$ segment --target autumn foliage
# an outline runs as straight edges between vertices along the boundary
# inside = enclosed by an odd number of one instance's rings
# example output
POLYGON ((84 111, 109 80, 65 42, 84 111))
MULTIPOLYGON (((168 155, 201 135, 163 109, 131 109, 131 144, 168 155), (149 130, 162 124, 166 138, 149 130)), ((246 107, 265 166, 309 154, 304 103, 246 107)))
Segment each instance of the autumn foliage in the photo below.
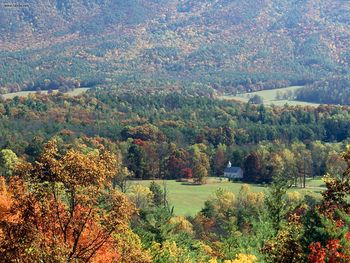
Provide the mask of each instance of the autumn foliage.
POLYGON ((327 189, 323 194, 323 202, 319 208, 320 213, 325 217, 328 223, 325 228, 325 232, 328 236, 332 236, 334 238, 330 238, 323 244, 320 242, 314 242, 309 245, 310 253, 308 257, 308 260, 313 263, 336 262, 350 262, 350 205, 348 201, 348 197, 350 193, 350 148, 348 147, 346 152, 343 153, 342 158, 346 163, 347 167, 343 173, 339 175, 327 175, 325 178, 327 189))
MULTIPOLYGON (((308 257, 309 261, 309 262, 316 263, 323 263, 328 262, 332 263, 341 262, 348 262, 350 261, 350 257, 349 253, 346 254, 342 252, 342 246, 340 240, 336 239, 334 239, 327 242, 326 246, 322 246, 320 242, 317 242, 310 245, 309 248, 311 252, 308 257)), ((348 236, 347 241, 350 242, 350 238, 348 236)))
MULTIPOLYGON (((0 257, 7 262, 12 262, 19 258, 26 262, 118 262, 123 261, 119 239, 121 233, 130 233, 129 221, 135 212, 135 208, 122 193, 111 190, 110 185, 116 163, 115 157, 107 151, 95 151, 85 154, 73 150, 69 150, 63 154, 59 153, 55 141, 51 141, 46 146, 38 161, 33 164, 22 164, 17 173, 6 186, 2 178, 0 212, 0 257)), ((132 258, 134 254, 140 254, 141 246, 139 245, 133 248, 134 253, 129 254, 127 258, 132 258)), ((148 262, 146 252, 143 257, 138 256, 133 262, 148 262)))

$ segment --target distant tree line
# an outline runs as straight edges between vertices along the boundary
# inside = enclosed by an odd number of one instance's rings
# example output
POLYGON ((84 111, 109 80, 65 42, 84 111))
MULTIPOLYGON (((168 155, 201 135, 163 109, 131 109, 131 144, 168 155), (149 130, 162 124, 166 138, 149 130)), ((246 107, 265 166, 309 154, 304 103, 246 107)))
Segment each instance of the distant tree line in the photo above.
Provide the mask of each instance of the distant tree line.
POLYGON ((271 182, 272 175, 278 171, 286 174, 293 173, 295 184, 301 185, 303 176, 318 176, 334 168, 333 163, 342 167, 336 160, 328 160, 325 156, 334 156, 345 148, 341 142, 348 140, 349 135, 350 111, 347 107, 321 106, 317 108, 285 106, 281 107, 250 104, 241 104, 204 97, 182 95, 178 93, 142 94, 121 93, 117 90, 104 90, 100 89, 75 97, 70 97, 63 94, 47 95, 34 94, 27 97, 16 97, 11 100, 2 100, 0 104, 1 131, 0 148, 10 150, 18 156, 26 156, 30 161, 39 154, 41 145, 53 136, 66 143, 75 144, 81 140, 100 140, 122 156, 124 166, 128 168, 134 178, 143 179, 161 178, 181 180, 185 179, 195 183, 204 183, 207 176, 221 176, 228 161, 243 168, 246 174, 245 179, 250 182, 271 182))
POLYGON ((327 78, 316 82, 310 85, 308 85, 304 88, 296 92, 296 98, 299 100, 327 104, 331 104, 350 105, 350 76, 342 76, 338 77, 327 78))

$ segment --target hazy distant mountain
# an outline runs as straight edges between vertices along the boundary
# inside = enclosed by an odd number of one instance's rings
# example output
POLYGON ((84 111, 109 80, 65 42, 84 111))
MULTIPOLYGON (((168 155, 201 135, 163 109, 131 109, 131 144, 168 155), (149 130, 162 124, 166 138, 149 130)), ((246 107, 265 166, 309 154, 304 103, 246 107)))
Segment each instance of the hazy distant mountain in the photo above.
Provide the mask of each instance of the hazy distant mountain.
POLYGON ((23 7, 9 6, 8 2, 0 7, 0 84, 17 83, 25 88, 32 87, 48 79, 54 80, 60 77, 72 77, 86 82, 105 83, 139 81, 155 86, 201 83, 215 88, 230 91, 268 88, 292 84, 304 84, 327 76, 348 74, 350 61, 350 2, 342 0, 327 1, 323 0, 141 0, 58 0, 54 1, 29 0, 18 3, 23 7))

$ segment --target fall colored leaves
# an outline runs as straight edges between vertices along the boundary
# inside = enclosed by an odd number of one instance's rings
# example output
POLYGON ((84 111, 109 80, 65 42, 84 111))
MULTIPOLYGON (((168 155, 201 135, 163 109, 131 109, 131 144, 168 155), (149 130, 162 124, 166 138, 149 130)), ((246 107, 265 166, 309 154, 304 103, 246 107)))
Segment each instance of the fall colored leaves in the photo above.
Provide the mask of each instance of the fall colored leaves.
POLYGON ((132 262, 147 262, 147 254, 140 253, 141 247, 129 228, 129 221, 136 210, 125 195, 112 189, 111 184, 117 165, 117 160, 113 154, 103 150, 92 151, 85 154, 72 149, 64 153, 60 153, 54 140, 46 144, 42 155, 34 164, 26 163, 20 163, 18 170, 8 183, 1 179, 0 226, 0 257, 7 262, 12 262, 16 259, 20 259, 24 262, 52 261, 59 262, 114 262, 122 260, 126 246, 133 246, 127 257, 132 260, 134 254, 138 256, 132 262), (127 242, 121 241, 129 236, 133 238, 127 242))

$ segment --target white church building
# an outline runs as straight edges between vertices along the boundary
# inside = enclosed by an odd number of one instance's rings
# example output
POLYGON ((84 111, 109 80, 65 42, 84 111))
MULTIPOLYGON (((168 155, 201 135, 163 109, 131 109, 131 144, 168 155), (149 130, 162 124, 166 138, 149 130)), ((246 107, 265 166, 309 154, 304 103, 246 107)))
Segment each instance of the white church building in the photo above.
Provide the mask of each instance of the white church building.
POLYGON ((230 161, 224 171, 224 177, 225 177, 229 179, 243 179, 243 170, 239 167, 232 167, 232 165, 230 161))

